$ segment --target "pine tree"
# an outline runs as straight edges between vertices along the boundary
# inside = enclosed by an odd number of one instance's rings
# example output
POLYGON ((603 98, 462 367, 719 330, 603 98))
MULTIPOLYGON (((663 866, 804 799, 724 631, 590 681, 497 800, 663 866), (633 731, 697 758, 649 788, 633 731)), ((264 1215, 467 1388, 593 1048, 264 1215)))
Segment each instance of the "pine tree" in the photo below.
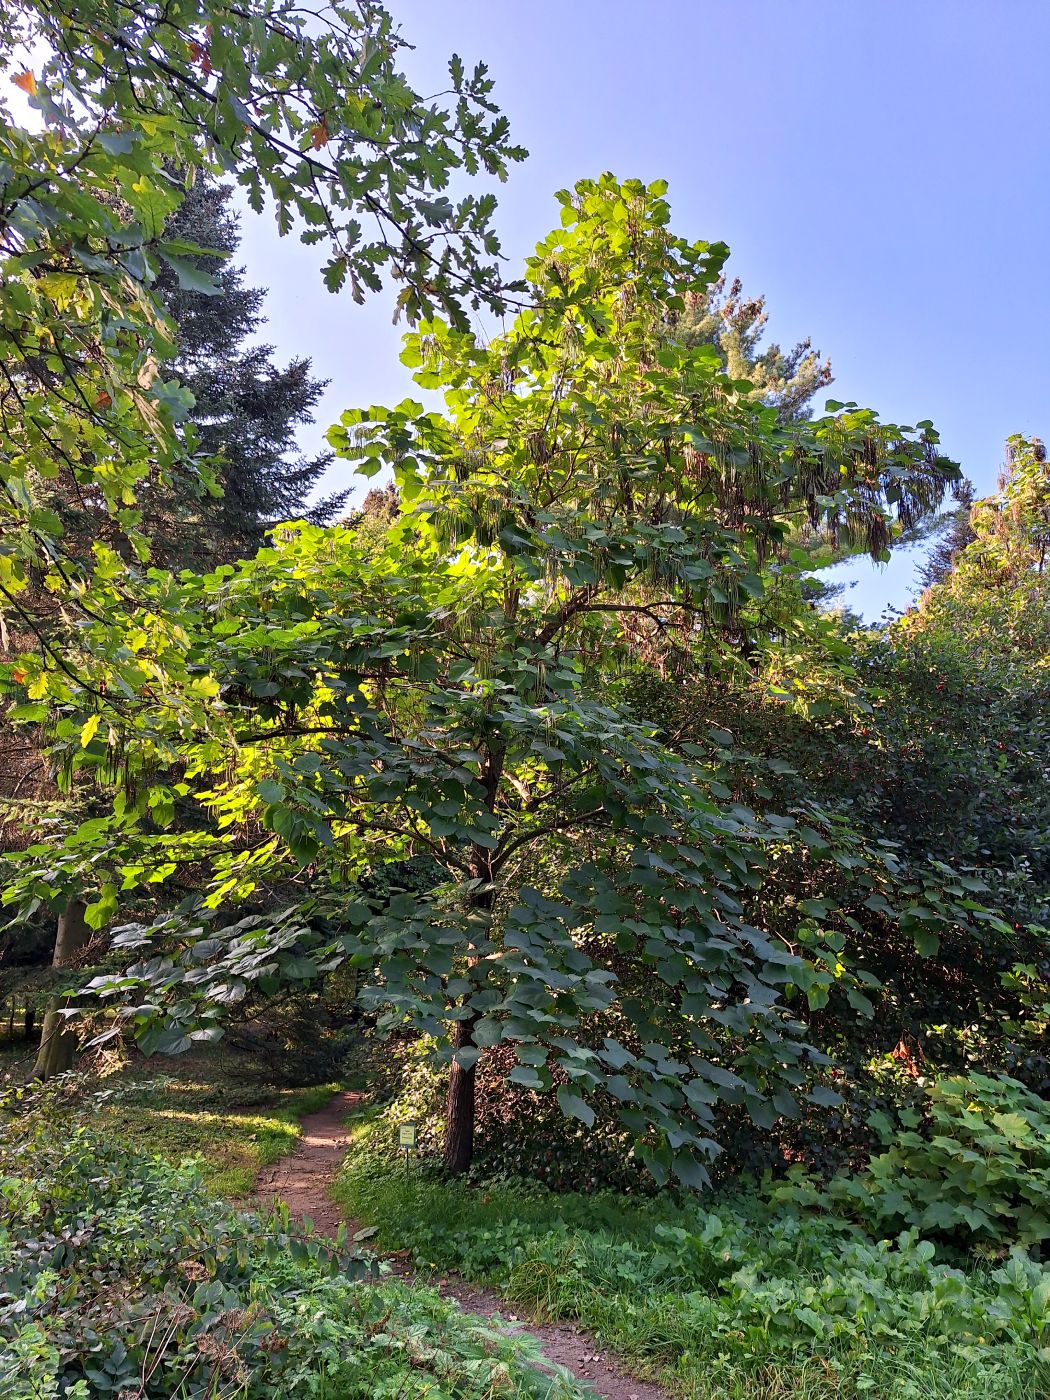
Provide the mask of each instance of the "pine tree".
POLYGON ((240 244, 238 221, 230 206, 232 187, 199 179, 169 223, 168 236, 227 253, 227 260, 199 257, 193 260, 218 283, 221 292, 211 296, 181 287, 174 272, 165 266, 157 287, 175 324, 177 351, 169 369, 196 397, 192 418, 199 435, 202 453, 217 460, 216 475, 224 493, 220 499, 170 491, 153 497, 149 523, 158 560, 175 565, 215 563, 252 555, 262 542, 268 527, 285 519, 304 518, 318 524, 330 523, 344 504, 348 491, 307 504, 331 460, 330 452, 307 458, 297 451, 296 430, 309 422, 326 383, 312 376, 310 359, 295 359, 282 369, 273 362, 274 347, 252 341, 265 320, 262 309, 265 291, 244 285, 244 271, 230 260, 240 244))
POLYGON ((976 537, 970 520, 975 497, 972 483, 965 478, 957 484, 953 494, 959 505, 941 519, 946 523, 925 562, 918 571, 918 576, 924 589, 940 584, 946 581, 953 571, 957 557, 976 537))
POLYGON ((808 337, 786 352, 776 342, 761 350, 760 345, 769 318, 764 297, 745 297, 740 279, 734 279, 727 289, 724 276, 705 295, 692 298, 676 331, 687 346, 710 344, 718 349, 724 370, 733 378, 750 380, 762 400, 776 407, 782 423, 800 422, 810 417, 813 395, 832 382, 830 359, 821 359, 808 337))

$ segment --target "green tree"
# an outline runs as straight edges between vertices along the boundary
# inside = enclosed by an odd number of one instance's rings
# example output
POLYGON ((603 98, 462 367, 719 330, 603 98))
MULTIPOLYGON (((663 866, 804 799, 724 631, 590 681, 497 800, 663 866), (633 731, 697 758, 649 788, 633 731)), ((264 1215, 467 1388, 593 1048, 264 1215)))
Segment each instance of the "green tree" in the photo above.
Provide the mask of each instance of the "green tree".
POLYGON ((247 905, 278 878, 309 881, 314 900, 204 933, 195 909, 117 939, 140 962, 96 989, 118 998, 148 1048, 176 1049, 216 1030, 229 1002, 349 960, 369 980, 361 995, 395 1026, 439 1036, 451 1061, 445 1160, 457 1172, 472 1158, 475 1066, 486 1049, 504 1041, 516 1049, 513 1082, 556 1091, 563 1110, 590 1123, 595 1095, 612 1102, 655 1175, 703 1181, 715 1101, 728 1096, 760 1118, 806 1083, 803 1033, 778 993, 807 975, 798 958, 743 916, 739 891, 754 884, 786 829, 728 801, 697 755, 672 753, 615 695, 610 682, 630 659, 671 639, 715 663, 728 637, 769 628, 764 603, 791 571, 779 547, 798 512, 883 544, 890 500, 899 513, 933 509, 956 469, 937 453, 935 435, 884 426, 867 410, 787 428, 710 357, 667 332, 673 315, 718 278, 727 249, 673 236, 662 187, 603 178, 561 193, 562 222, 527 263, 534 305, 488 344, 446 320, 430 319, 405 344, 421 387, 446 389, 446 412, 426 412, 417 403, 347 413, 331 442, 370 473, 392 470, 403 511, 383 538, 297 526, 252 560, 204 579, 150 575, 150 604, 122 626, 120 588, 103 583, 88 601, 101 620, 79 630, 78 671, 95 682, 83 687, 44 660, 26 661, 28 696, 54 714, 55 761, 110 778, 118 752, 123 782, 112 817, 85 824, 61 846, 30 848, 15 899, 35 900, 93 883, 88 923, 105 921, 127 892, 186 867, 208 870, 203 914, 247 905), (426 851, 447 876, 432 892, 374 904, 357 887, 368 869, 426 851), (621 1031, 592 1044, 587 1029, 612 1011, 621 1031), (544 852, 548 876, 529 883, 525 858, 544 852), (164 831, 179 803, 195 814, 179 832, 164 831), (119 688, 127 700, 121 713, 98 700, 119 688))
POLYGON ((1045 664, 1050 645, 1050 471, 1041 440, 1013 437, 1007 445, 1007 459, 997 495, 975 502, 969 512, 970 543, 957 555, 947 579, 925 592, 919 605, 894 627, 880 667, 891 692, 880 721, 896 779, 878 803, 882 821, 913 843, 930 846, 980 867, 1015 920, 1045 921, 1050 911, 1050 783, 1050 682, 1045 664))
POLYGON ((971 512, 971 525, 975 538, 966 555, 967 576, 975 582, 1023 585, 1040 590, 1050 559, 1050 467, 1042 439, 1013 436, 1007 443, 1006 464, 1000 476, 998 495, 978 502, 971 512))
MULTIPOLYGON (((174 350, 167 367, 194 402, 187 414, 199 455, 207 462, 221 496, 193 470, 179 470, 169 482, 149 481, 140 494, 141 525, 151 544, 151 560, 176 567, 204 567, 252 553, 262 543, 267 529, 281 520, 301 517, 327 523, 337 514, 348 493, 323 498, 312 507, 307 503, 332 459, 328 452, 307 460, 297 451, 296 430, 313 421, 312 412, 326 385, 312 377, 310 360, 298 359, 281 369, 273 363, 273 346, 251 342, 265 322, 262 310, 266 292, 244 285, 243 270, 230 261, 239 244, 238 220, 229 206, 233 187, 203 176, 193 182, 165 226, 165 238, 181 247, 213 249, 216 256, 186 256, 186 267, 200 272, 200 283, 162 263, 152 288, 169 319, 174 350)), ((96 493, 70 492, 68 482, 59 478, 52 504, 63 525, 66 547, 88 557, 92 541, 102 537, 119 547, 123 538, 96 493)), ((41 623, 48 610, 45 596, 21 599, 23 607, 34 601, 41 623)))
MULTIPOLYGON (((208 566, 257 549, 269 524, 294 515, 327 520, 340 507, 346 495, 329 498, 310 510, 305 500, 332 457, 324 453, 312 461, 292 458, 296 424, 306 421, 324 386, 310 376, 309 361, 296 361, 283 370, 273 365, 271 347, 242 345, 261 325, 262 292, 244 286, 242 271, 218 258, 191 258, 186 264, 213 271, 217 293, 182 286, 174 268, 162 263, 153 288, 174 324, 176 351, 168 366, 195 398, 190 418, 197 430, 200 450, 212 461, 223 495, 218 499, 204 490, 196 472, 178 472, 167 485, 147 483, 140 503, 154 558, 177 566, 208 566)), ((90 797, 57 802, 45 754, 17 730, 3 737, 11 775, 2 784, 21 816, 18 822, 6 821, 5 838, 18 840, 14 827, 82 818, 90 813, 90 797)), ((226 258, 237 250, 237 224, 229 210, 230 187, 202 178, 194 183, 166 225, 165 237, 175 244, 218 249, 226 258)), ((96 539, 122 540, 97 493, 73 489, 59 476, 55 493, 38 492, 62 522, 64 551, 86 558, 96 539)), ((18 598, 19 620, 51 645, 62 646, 64 608, 39 576, 18 598)), ((76 1040, 54 1008, 48 1015, 34 1072, 43 1077, 69 1068, 76 1040)), ((59 919, 53 966, 68 964, 62 914, 59 919)), ((10 365, 7 378, 25 386, 31 378, 10 365)))
MULTIPOLYGON (((115 588, 133 617, 139 566, 150 558, 149 531, 213 488, 214 475, 205 455, 223 436, 209 418, 193 429, 193 394, 172 375, 177 346, 162 292, 183 299, 183 347, 189 346, 192 296, 221 295, 221 283, 201 269, 202 247, 174 225, 193 181, 217 173, 241 186, 257 213, 272 207, 281 231, 327 247, 324 280, 333 292, 346 285, 356 300, 392 281, 399 313, 411 319, 435 307, 461 321, 470 303, 505 307, 490 194, 466 193, 455 203, 444 192, 453 173, 504 175, 524 153, 511 144, 483 65, 468 75, 457 56, 450 61, 450 92, 438 101, 418 97, 397 68, 403 40, 380 4, 337 5, 307 14, 284 0, 251 7, 98 3, 46 5, 19 0, 0 14, 0 395, 0 644, 8 655, 30 645, 78 687, 76 638, 93 590, 115 588), (14 83, 38 111, 31 129, 14 120, 7 100, 14 83), (48 55, 41 71, 24 69, 25 53, 48 55), (107 582, 91 576, 99 559, 107 582)), ((274 380, 260 357, 236 385, 196 386, 226 406, 236 390, 238 448, 249 420, 268 429, 250 434, 255 469, 288 446, 276 429, 309 407, 314 391, 305 364, 274 380)), ((224 508, 228 515, 285 511, 306 487, 311 463, 224 508)), ((119 688, 95 693, 115 715, 126 712, 119 688)), ((67 826, 86 806, 76 801, 62 807, 67 826)))
POLYGON ((507 304, 495 263, 499 245, 491 228, 494 197, 467 193, 454 203, 444 192, 453 173, 503 175, 523 153, 510 144, 483 65, 470 76, 454 56, 447 102, 421 99, 397 69, 402 40, 386 11, 372 0, 309 13, 284 0, 259 6, 126 4, 119 0, 19 0, 0 14, 0 68, 31 98, 43 122, 39 131, 18 126, 0 94, 0 487, 0 590, 14 612, 31 570, 44 568, 60 590, 79 566, 48 498, 99 500, 139 558, 149 552, 136 499, 141 482, 161 483, 194 464, 194 439, 181 428, 191 397, 162 368, 176 348, 154 283, 162 266, 172 269, 186 289, 215 290, 193 261, 200 248, 164 234, 192 175, 219 169, 242 188, 255 211, 272 206, 280 230, 328 246, 325 280, 333 291, 347 284, 356 300, 392 281, 397 288, 397 310, 411 319, 437 308, 462 321, 468 303, 507 304), (26 46, 49 55, 41 73, 16 68, 26 46))
POLYGON ((816 394, 832 382, 831 363, 814 350, 808 337, 786 352, 776 343, 762 347, 769 317, 764 297, 745 297, 739 277, 727 286, 723 275, 709 291, 687 298, 685 309, 675 321, 675 332, 690 346, 710 344, 718 350, 725 373, 732 379, 750 381, 756 398, 775 407, 780 421, 787 423, 805 420, 812 415, 812 402, 816 394))
POLYGON ((190 419, 197 432, 200 451, 212 462, 222 494, 218 499, 191 490, 188 499, 173 499, 160 516, 145 505, 155 558, 176 563, 214 564, 253 553, 263 541, 266 529, 283 520, 304 518, 320 523, 330 523, 345 502, 348 492, 327 496, 311 507, 309 501, 332 458, 329 452, 305 459, 296 449, 296 429, 313 421, 312 413, 326 385, 312 376, 310 360, 298 358, 282 369, 273 363, 273 346, 251 342, 265 322, 262 308, 266 292, 244 285, 244 271, 230 262, 240 242, 237 220, 230 207, 232 187, 204 178, 196 180, 167 224, 166 233, 171 239, 221 251, 226 260, 195 258, 191 262, 210 274, 220 291, 211 296, 181 285, 174 269, 162 266, 155 288, 173 322, 176 349, 169 368, 195 397, 190 419))
POLYGON ((976 538, 971 523, 971 513, 975 497, 972 483, 965 479, 957 484, 953 493, 957 506, 946 515, 931 549, 918 574, 922 587, 927 588, 946 582, 960 554, 976 538))

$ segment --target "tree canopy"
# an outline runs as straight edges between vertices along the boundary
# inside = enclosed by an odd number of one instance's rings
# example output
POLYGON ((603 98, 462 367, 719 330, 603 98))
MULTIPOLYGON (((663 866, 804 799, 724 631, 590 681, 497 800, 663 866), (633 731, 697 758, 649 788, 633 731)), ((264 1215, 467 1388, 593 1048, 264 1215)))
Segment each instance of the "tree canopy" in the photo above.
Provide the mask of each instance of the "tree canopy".
POLYGON ((720 797, 702 763, 668 749, 611 689, 633 657, 698 648, 714 664, 784 620, 793 566, 784 539, 800 515, 882 551, 898 522, 933 509, 957 470, 938 452, 933 429, 883 425, 866 409, 785 427, 710 351, 669 335, 669 320, 719 276, 727 249, 672 235, 663 187, 601 177, 561 194, 562 219, 526 266, 533 305, 489 343, 445 320, 429 319, 405 343, 420 386, 445 389, 444 414, 411 403, 346 413, 331 442, 370 473, 391 467, 403 510, 378 544, 347 531, 288 526, 254 559, 203 578, 151 573, 132 630, 113 626, 123 604, 119 569, 99 567, 74 672, 27 658, 28 719, 51 713, 61 761, 120 786, 113 817, 84 824, 59 848, 29 850, 25 896, 94 887, 87 917, 97 925, 117 913, 122 892, 195 868, 205 911, 223 912, 267 887, 308 885, 313 894, 282 913, 195 936, 192 914, 117 939, 162 951, 106 984, 149 1038, 178 1043, 259 977, 307 976, 346 958, 374 971, 364 997, 387 1007, 390 1020, 445 1037, 453 1057, 448 1155, 456 1169, 469 1163, 474 1064, 484 1049, 504 1038, 517 1046, 516 1080, 548 1088, 547 1054, 556 1050, 562 1107, 588 1120, 590 1094, 612 1094, 656 1172, 703 1173, 694 1156, 712 1151, 709 1102, 726 1091, 754 1108, 801 1081, 802 1029, 778 998, 798 960, 743 918, 738 891, 760 880, 766 850, 785 830, 720 797), (426 851, 444 874, 430 891, 376 908, 354 888, 369 869, 426 851), (618 994, 624 965, 649 967, 665 990, 656 1000, 618 994), (587 1044, 587 1018, 618 1004, 624 1038, 587 1044), (556 852, 557 877, 537 878, 529 860, 556 852), (164 950, 172 937, 187 951, 174 963, 164 950))
POLYGON ((280 231, 326 246, 325 282, 360 299, 389 280, 397 287, 397 309, 411 319, 439 308, 461 324, 471 303, 504 307, 491 193, 466 193, 454 203, 444 192, 455 172, 501 176, 524 152, 511 144, 483 65, 468 75, 456 56, 449 63, 450 86, 444 100, 426 101, 414 92, 396 65, 404 43, 386 10, 374 3, 306 10, 289 0, 258 7, 99 3, 7 6, 0 24, 0 64, 12 70, 24 53, 46 55, 40 72, 26 67, 14 78, 40 116, 33 130, 17 124, 0 98, 0 206, 3 507, 0 586, 10 606, 40 561, 63 579, 76 569, 61 541, 61 521, 37 487, 61 479, 63 492, 102 500, 140 559, 149 552, 136 499, 138 484, 194 463, 196 442, 183 427, 192 398, 164 368, 175 347, 155 283, 165 265, 189 288, 209 292, 214 285, 194 261, 200 246, 165 233, 190 181, 216 169, 242 187, 253 210, 273 209, 280 231))

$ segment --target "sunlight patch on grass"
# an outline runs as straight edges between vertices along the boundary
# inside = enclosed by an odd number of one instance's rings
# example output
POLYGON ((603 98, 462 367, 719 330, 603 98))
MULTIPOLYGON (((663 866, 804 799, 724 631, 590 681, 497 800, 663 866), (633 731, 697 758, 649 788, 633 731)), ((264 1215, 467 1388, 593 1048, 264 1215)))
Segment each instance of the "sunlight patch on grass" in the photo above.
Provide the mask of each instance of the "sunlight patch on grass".
POLYGON ((105 1081, 110 1094, 95 1103, 83 1117, 84 1125, 112 1134, 176 1164, 188 1158, 195 1158, 208 1189, 236 1201, 250 1196, 259 1171, 294 1150, 301 1134, 299 1119, 323 1107, 340 1086, 334 1083, 295 1089, 278 1089, 245 1079, 245 1067, 216 1056, 214 1060, 194 1064, 191 1073, 182 1078, 178 1061, 169 1062, 164 1074, 157 1074, 153 1065, 138 1064, 105 1081), (267 1101, 243 1103, 244 1098, 267 1101))

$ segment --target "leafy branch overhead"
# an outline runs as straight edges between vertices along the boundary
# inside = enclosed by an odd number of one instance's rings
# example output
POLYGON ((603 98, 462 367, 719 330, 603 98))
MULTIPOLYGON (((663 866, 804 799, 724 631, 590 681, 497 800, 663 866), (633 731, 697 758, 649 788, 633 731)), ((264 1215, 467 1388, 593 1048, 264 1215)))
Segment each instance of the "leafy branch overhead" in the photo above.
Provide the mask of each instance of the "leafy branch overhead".
POLYGON ((392 282, 399 312, 412 319, 439 311, 463 325, 469 306, 506 307, 491 193, 467 193, 454 202, 445 191, 456 174, 504 176, 524 152, 512 145, 483 64, 468 75, 458 57, 449 64, 449 90, 435 99, 419 97, 397 68, 404 40, 379 4, 307 8, 286 1, 258 6, 127 3, 105 0, 47 5, 22 0, 0 18, 0 65, 31 100, 41 125, 26 130, 0 107, 0 258, 3 274, 0 327, 2 466, 0 585, 9 598, 24 589, 28 567, 42 559, 62 578, 77 571, 61 544, 61 521, 47 501, 46 483, 58 483, 71 497, 102 498, 141 559, 149 550, 136 497, 141 483, 193 460, 194 436, 180 427, 193 400, 163 371, 175 345, 154 285, 162 267, 172 270, 186 290, 209 294, 216 286, 197 261, 198 245, 165 236, 165 226, 197 175, 216 171, 238 182, 256 211, 272 208, 280 230, 328 247, 325 280, 333 291, 347 284, 356 301, 392 282), (40 72, 17 72, 17 58, 27 50, 48 55, 40 72))

